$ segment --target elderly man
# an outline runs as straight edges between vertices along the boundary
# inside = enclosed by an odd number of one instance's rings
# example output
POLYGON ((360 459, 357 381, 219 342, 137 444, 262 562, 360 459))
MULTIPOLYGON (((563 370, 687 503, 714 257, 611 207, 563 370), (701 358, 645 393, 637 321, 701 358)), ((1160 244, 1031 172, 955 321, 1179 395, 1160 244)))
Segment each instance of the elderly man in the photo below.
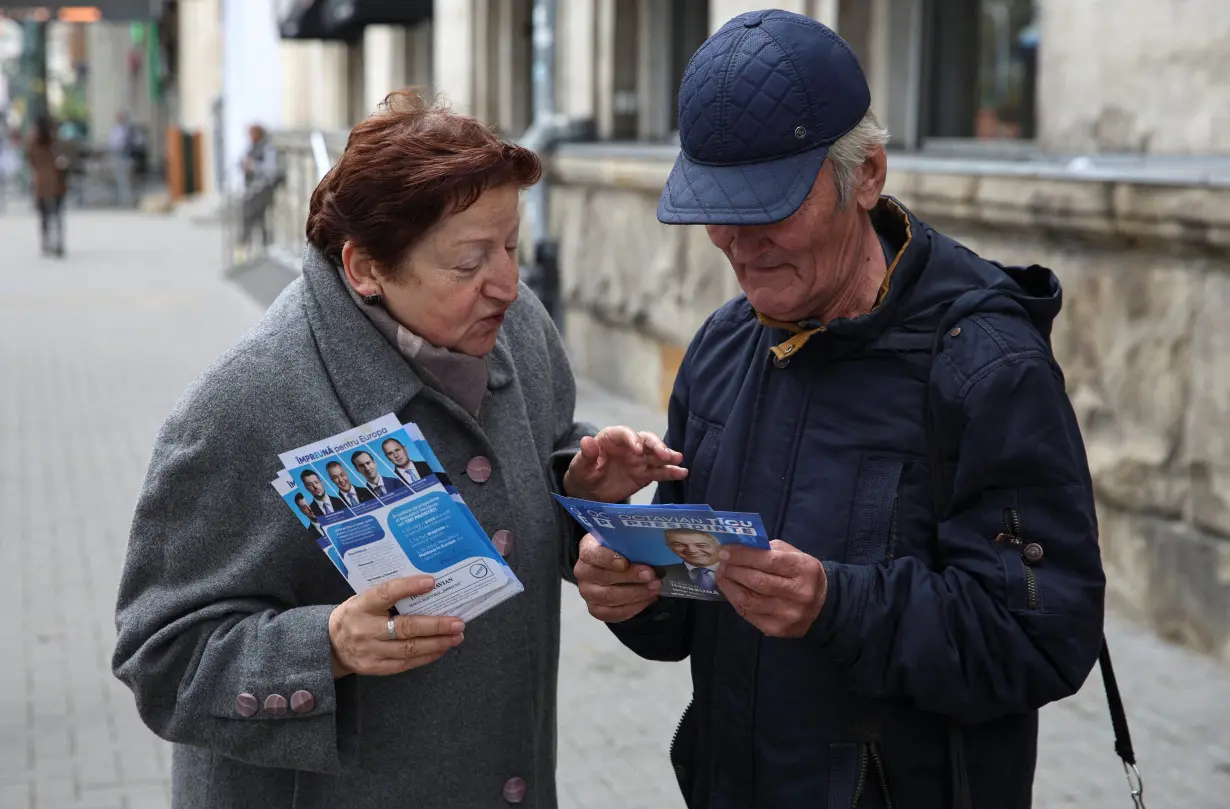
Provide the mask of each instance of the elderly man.
POLYGON ((802 806, 1024 809, 1031 804, 1039 707, 1079 690, 1101 650, 1104 585, 1091 484, 1082 439, 1048 340, 1061 301, 1058 280, 1044 267, 1012 268, 985 261, 884 196, 887 135, 871 113, 868 84, 847 43, 815 20, 777 10, 737 16, 700 47, 683 77, 679 100, 681 150, 657 212, 664 224, 701 224, 735 271, 744 295, 715 311, 695 335, 679 371, 669 407, 669 443, 683 454, 689 477, 658 489, 661 503, 710 503, 715 509, 758 512, 776 539, 771 551, 725 546, 717 578, 726 603, 658 597, 660 583, 586 537, 575 571, 590 610, 635 652, 654 661, 690 658, 694 695, 672 755, 690 806, 711 809, 795 809, 802 806))

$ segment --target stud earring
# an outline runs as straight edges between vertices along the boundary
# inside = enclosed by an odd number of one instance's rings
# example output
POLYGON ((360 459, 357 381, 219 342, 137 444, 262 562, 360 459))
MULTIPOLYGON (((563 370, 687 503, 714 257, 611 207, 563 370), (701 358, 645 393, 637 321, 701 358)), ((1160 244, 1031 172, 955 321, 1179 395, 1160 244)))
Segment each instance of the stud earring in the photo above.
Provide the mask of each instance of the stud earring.
POLYGON ((362 297, 364 302, 364 303, 370 306, 375 306, 381 304, 383 299, 381 294, 373 293, 362 297))

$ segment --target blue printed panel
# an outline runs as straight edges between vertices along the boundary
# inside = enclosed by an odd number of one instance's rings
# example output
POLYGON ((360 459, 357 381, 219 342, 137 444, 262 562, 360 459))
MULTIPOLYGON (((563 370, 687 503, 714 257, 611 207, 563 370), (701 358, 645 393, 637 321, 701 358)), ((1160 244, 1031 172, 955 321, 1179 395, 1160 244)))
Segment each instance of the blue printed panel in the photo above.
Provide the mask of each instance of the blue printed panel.
POLYGON ((390 531, 414 566, 428 573, 434 573, 453 566, 468 558, 491 555, 482 537, 476 536, 472 523, 463 516, 448 493, 436 491, 422 496, 408 504, 391 510, 387 518, 390 531))
POLYGON ((345 553, 358 547, 378 541, 384 537, 385 533, 379 522, 375 517, 368 516, 354 519, 348 522, 330 528, 328 533, 341 554, 345 553))

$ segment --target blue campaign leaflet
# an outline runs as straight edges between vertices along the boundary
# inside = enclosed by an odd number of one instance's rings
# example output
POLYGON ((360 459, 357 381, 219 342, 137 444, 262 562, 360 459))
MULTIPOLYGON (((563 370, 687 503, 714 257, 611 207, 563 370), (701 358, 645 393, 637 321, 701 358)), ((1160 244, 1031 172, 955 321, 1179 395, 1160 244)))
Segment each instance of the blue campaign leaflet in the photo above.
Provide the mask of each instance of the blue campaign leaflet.
POLYGON ((719 512, 706 505, 619 505, 599 503, 555 495, 557 499, 575 520, 600 542, 631 561, 651 566, 662 581, 662 595, 707 600, 723 600, 723 596, 716 586, 715 578, 720 546, 733 543, 765 549, 771 547, 759 514, 719 512))
POLYGON ((387 580, 422 573, 432 575, 437 583, 431 592, 397 602, 396 609, 401 614, 450 615, 469 620, 524 590, 522 585, 448 479, 421 431, 414 424, 402 424, 391 414, 358 427, 279 455, 285 466, 271 485, 299 520, 305 538, 314 541, 357 593, 387 580), (425 457, 434 461, 429 469, 425 457))

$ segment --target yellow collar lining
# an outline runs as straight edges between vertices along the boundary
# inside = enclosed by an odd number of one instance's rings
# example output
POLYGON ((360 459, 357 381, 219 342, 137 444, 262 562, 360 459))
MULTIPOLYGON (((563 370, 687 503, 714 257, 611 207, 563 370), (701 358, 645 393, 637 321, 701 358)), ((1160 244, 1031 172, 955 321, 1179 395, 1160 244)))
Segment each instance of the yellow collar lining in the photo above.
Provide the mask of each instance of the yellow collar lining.
MULTIPOLYGON (((769 349, 778 360, 785 360, 799 352, 812 336, 825 331, 828 326, 806 327, 798 323, 779 321, 757 313, 758 320, 764 326, 791 332, 793 336, 769 349)), ((886 197, 882 200, 902 217, 906 230, 906 239, 889 266, 871 312, 876 311, 887 297, 892 277, 899 262, 912 240, 912 230, 909 218, 903 208, 893 199, 886 197)))

